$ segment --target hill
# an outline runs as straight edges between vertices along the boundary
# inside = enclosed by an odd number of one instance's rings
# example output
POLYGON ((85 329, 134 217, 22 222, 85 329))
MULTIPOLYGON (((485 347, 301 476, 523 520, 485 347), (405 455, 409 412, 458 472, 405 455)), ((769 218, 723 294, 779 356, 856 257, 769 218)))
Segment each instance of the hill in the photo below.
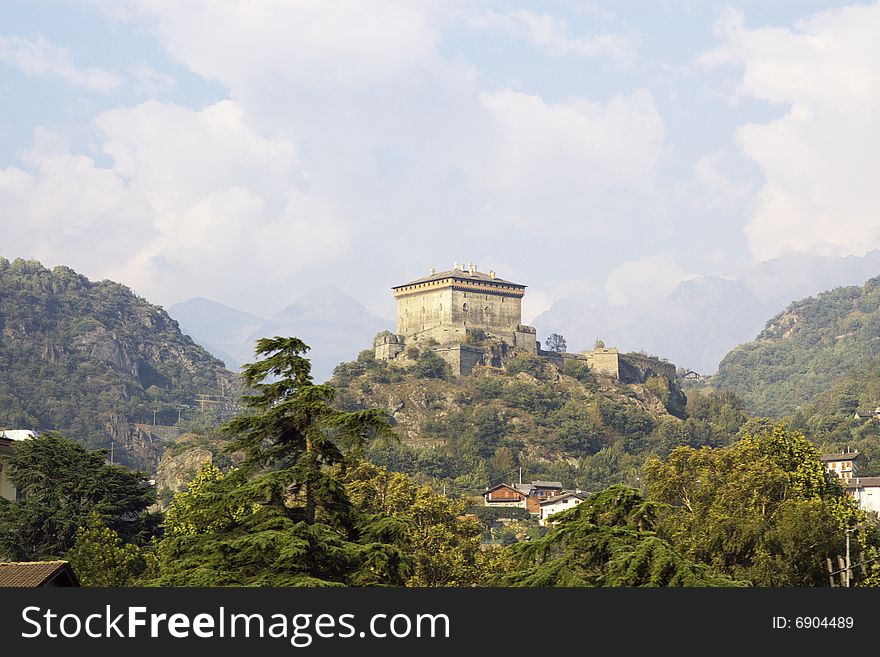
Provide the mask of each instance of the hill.
POLYGON ((153 467, 162 448, 143 424, 172 425, 184 413, 196 407, 197 394, 238 396, 238 378, 184 334, 162 308, 150 304, 126 287, 111 281, 92 282, 67 267, 45 268, 38 262, 17 259, 13 263, 0 257, 0 427, 58 430, 92 448, 109 448, 113 440, 116 460, 142 467, 153 467))
POLYGON ((617 482, 638 485, 638 467, 650 454, 665 455, 675 446, 687 444, 695 446, 721 444, 735 436, 746 416, 733 404, 714 396, 698 396, 688 405, 676 382, 661 376, 649 378, 644 384, 624 384, 613 378, 594 373, 579 362, 566 362, 561 368, 539 357, 518 355, 507 360, 503 369, 478 365, 470 376, 453 378, 444 373, 444 363, 426 348, 406 367, 373 359, 371 351, 363 351, 357 360, 338 366, 330 383, 338 389, 338 404, 347 411, 375 407, 388 411, 401 442, 376 445, 367 454, 373 462, 408 474, 441 490, 474 495, 487 485, 517 479, 522 468, 522 478, 561 480, 566 487, 599 490, 617 482))
POLYGON ((808 406, 813 399, 829 390, 880 356, 880 276, 860 286, 841 287, 791 304, 784 311, 772 318, 754 341, 738 346, 723 359, 713 383, 718 388, 729 388, 742 398, 752 413, 774 417, 792 415, 808 406))

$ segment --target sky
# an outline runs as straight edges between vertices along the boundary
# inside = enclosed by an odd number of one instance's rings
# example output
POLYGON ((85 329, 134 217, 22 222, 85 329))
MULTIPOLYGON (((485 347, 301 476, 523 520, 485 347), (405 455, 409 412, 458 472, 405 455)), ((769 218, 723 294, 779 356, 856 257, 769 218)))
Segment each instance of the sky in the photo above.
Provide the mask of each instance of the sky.
POLYGON ((67 265, 92 278, 118 280, 152 302, 167 306, 199 295, 266 317, 313 288, 334 284, 386 318, 394 315, 390 287, 465 262, 529 286, 523 306, 527 322, 560 298, 611 304, 640 303, 669 293, 680 281, 702 275, 733 276, 785 252, 855 256, 880 247, 880 121, 880 4, 776 0, 725 2, 706 0, 491 2, 392 0, 1 0, 0 10, 0 257, 37 259, 47 266, 67 265))

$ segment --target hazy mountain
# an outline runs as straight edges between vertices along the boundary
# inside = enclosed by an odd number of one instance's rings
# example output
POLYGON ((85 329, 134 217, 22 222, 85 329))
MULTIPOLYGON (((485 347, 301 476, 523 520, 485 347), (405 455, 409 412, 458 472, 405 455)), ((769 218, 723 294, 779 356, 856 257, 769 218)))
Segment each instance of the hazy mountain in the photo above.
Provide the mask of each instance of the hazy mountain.
POLYGON ((248 344, 251 335, 268 320, 202 297, 198 297, 172 306, 168 309, 169 314, 177 320, 182 330, 193 338, 216 357, 222 360, 230 370, 237 371, 242 363, 253 356, 253 344, 248 344))
POLYGON ((596 337, 601 337, 608 346, 616 346, 624 350, 642 350, 665 357, 679 365, 704 373, 713 373, 724 355, 737 345, 753 339, 765 325, 767 318, 781 311, 794 299, 802 298, 837 286, 859 284, 880 272, 880 251, 872 251, 862 257, 831 257, 791 254, 759 264, 736 280, 713 277, 701 277, 682 282, 671 294, 648 307, 620 306, 593 306, 572 300, 561 300, 533 321, 541 337, 557 331, 566 337, 570 349, 580 350, 592 346, 596 337))
POLYGON ((394 328, 394 323, 371 312, 353 298, 336 287, 329 286, 313 290, 297 299, 259 327, 249 338, 251 345, 258 337, 269 337, 277 335, 298 337, 309 345, 314 377, 319 382, 327 380, 338 363, 354 359, 362 349, 372 348, 372 340, 379 331, 394 328))
POLYGON ((256 339, 278 335, 299 337, 310 346, 309 356, 312 362, 315 381, 325 381, 340 362, 351 360, 363 349, 371 348, 373 338, 378 331, 393 328, 393 323, 374 314, 348 295, 337 288, 329 286, 315 289, 300 297, 269 319, 263 319, 206 299, 198 298, 172 306, 169 312, 196 341, 235 370, 243 363, 253 361, 256 339))

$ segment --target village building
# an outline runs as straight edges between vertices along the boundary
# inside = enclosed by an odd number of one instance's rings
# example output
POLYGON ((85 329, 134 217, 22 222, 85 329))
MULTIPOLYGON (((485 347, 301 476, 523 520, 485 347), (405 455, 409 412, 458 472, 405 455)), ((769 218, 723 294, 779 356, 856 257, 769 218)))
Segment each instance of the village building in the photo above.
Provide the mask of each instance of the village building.
POLYGON ((880 513, 880 477, 851 477, 846 484, 846 490, 854 500, 858 503, 859 507, 865 511, 876 513, 880 513))
POLYGON ((555 514, 569 509, 579 504, 586 499, 587 495, 580 492, 569 492, 564 493, 547 498, 540 502, 539 521, 542 526, 550 524, 549 518, 555 514))
POLYGON ((855 475, 856 467, 855 463, 861 454, 857 451, 850 452, 848 451, 843 453, 822 454, 819 458, 828 471, 837 476, 845 484, 855 475))
POLYGON ((12 501, 17 500, 17 491, 9 476, 9 461, 13 452, 12 446, 16 441, 29 439, 38 436, 37 431, 27 430, 16 430, 0 429, 0 497, 12 501))
POLYGON ((54 587, 80 587, 80 582, 67 561, 41 561, 39 562, 22 562, 0 563, 0 588, 13 587, 17 588, 54 587))
POLYGON ((542 501, 557 496, 563 492, 562 482, 544 481, 534 481, 530 483, 499 484, 487 489, 483 494, 485 506, 523 508, 535 515, 540 515, 540 505, 542 501))

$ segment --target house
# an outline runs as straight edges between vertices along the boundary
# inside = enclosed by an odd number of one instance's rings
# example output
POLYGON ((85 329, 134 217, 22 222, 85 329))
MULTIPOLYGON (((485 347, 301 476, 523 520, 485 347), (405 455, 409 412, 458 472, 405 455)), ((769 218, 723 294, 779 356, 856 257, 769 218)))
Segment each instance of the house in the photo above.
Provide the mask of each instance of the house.
POLYGON ((852 452, 825 454, 821 455, 820 459, 828 471, 840 478, 845 485, 855 474, 856 467, 855 462, 861 454, 857 451, 852 452))
POLYGON ((485 506, 501 506, 525 508, 534 515, 540 515, 540 503, 544 500, 563 493, 562 482, 548 481, 533 481, 528 483, 499 484, 488 489, 483 493, 485 506))
POLYGON ((870 512, 880 513, 880 477, 851 477, 846 484, 846 490, 850 495, 858 504, 861 509, 870 512))
POLYGON ((12 455, 12 446, 15 441, 30 439, 40 434, 31 430, 14 430, 0 429, 0 497, 13 501, 17 499, 17 492, 9 477, 9 460, 12 455))
POLYGON ((22 562, 0 563, 0 588, 7 587, 80 587, 78 579, 67 561, 43 561, 41 562, 22 562))
POLYGON ((852 418, 856 420, 868 419, 872 419, 876 420, 880 419, 880 407, 876 407, 873 411, 865 410, 856 410, 852 418))
POLYGON ((586 499, 587 495, 583 493, 571 491, 549 497, 540 502, 539 522, 543 526, 549 525, 548 518, 556 513, 570 509, 579 504, 586 499))

